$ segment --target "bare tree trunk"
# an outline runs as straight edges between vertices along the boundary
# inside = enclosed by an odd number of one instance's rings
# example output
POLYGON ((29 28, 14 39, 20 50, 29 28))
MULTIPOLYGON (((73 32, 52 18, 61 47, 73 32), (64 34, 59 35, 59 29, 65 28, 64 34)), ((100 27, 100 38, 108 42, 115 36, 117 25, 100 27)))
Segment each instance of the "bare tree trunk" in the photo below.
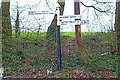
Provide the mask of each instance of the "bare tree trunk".
POLYGON ((118 0, 116 0, 116 9, 115 22, 115 30, 117 34, 117 44, 118 50, 117 48, 118 52, 118 76, 120 79, 120 68, 119 61, 120 63, 119 57, 120 59, 120 1, 118 0), (118 1, 119 1, 119 2, 118 3, 118 1))
POLYGON ((12 30, 11 26, 10 13, 9 9, 10 7, 10 2, 2 2, 2 6, 1 4, 2 10, 2 44, 5 45, 9 45, 10 40, 11 42, 12 34, 12 30))
MULTIPOLYGON (((10 2, 2 2, 6 0, 2 0, 1 4, 2 12, 2 67, 6 67, 6 65, 10 66, 9 65, 5 63, 5 62, 9 60, 8 58, 9 58, 8 54, 11 53, 12 50, 11 47, 12 42, 11 44, 12 35, 12 31, 10 17, 10 11, 9 10, 10 6, 10 2)), ((6 75, 6 72, 5 73, 6 75)))
POLYGON ((58 2, 60 6, 60 15, 63 15, 64 10, 65 0, 58 0, 58 2))
MULTIPOLYGON (((81 34, 81 25, 75 25, 75 29, 76 37, 76 44, 79 49, 83 48, 82 47, 82 43, 81 34)), ((76 15, 80 15, 80 5, 79 0, 74 0, 74 14, 76 15)))
POLYGON ((115 23, 115 28, 117 35, 117 40, 118 42, 117 41, 118 47, 118 53, 120 53, 120 0, 119 3, 117 0, 116 2, 116 10, 115 23))
POLYGON ((20 36, 20 32, 19 23, 19 12, 17 7, 17 14, 15 24, 15 34, 16 38, 20 36))

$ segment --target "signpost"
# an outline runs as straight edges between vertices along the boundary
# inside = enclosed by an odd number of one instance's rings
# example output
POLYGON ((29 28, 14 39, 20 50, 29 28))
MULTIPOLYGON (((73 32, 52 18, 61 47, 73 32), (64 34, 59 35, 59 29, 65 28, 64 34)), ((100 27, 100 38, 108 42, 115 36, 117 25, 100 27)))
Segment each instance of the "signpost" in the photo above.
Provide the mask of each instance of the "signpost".
POLYGON ((70 25, 71 24, 76 25, 85 24, 89 24, 89 20, 82 20, 80 19, 80 15, 67 15, 63 16, 60 16, 60 25, 70 25))
POLYGON ((45 14, 57 14, 57 45, 58 59, 58 70, 61 70, 62 69, 62 65, 61 54, 61 48, 60 35, 60 19, 59 21, 60 17, 60 8, 59 5, 56 9, 56 12, 44 11, 30 11, 29 10, 28 15, 32 15, 45 14))
POLYGON ((89 20, 82 20, 81 19, 80 24, 89 24, 89 20))
MULTIPOLYGON (((64 16, 59 16, 59 19, 60 25, 72 25, 70 24, 74 25, 75 23, 75 25, 79 24, 77 25, 84 24, 89 24, 89 20, 80 20, 80 15, 62 15, 64 16)), ((56 14, 55 10, 54 12, 50 11, 28 11, 28 15, 34 15, 47 14, 56 14)))
MULTIPOLYGON (((60 16, 61 12, 60 14, 60 7, 57 7, 57 10, 53 12, 47 11, 30 11, 29 10, 28 15, 32 15, 45 14, 57 14, 57 44, 58 58, 58 70, 61 70, 62 68, 61 52, 61 48, 60 35, 60 26, 62 25, 75 24, 76 35, 77 41, 76 43, 80 43, 78 42, 81 41, 81 36, 79 36, 79 31, 78 31, 81 24, 89 24, 89 20, 81 20, 80 18, 80 14, 70 15, 60 16), (80 38, 77 38, 78 37, 80 38)), ((82 44, 81 43, 79 44, 78 45, 78 46, 82 44)))
POLYGON ((61 48, 60 35, 60 15, 63 15, 64 8, 65 2, 65 0, 60 1, 62 0, 58 0, 58 3, 59 5, 57 9, 58 10, 57 17, 57 29, 58 31, 57 32, 58 36, 57 34, 58 40, 58 70, 61 70, 62 68, 62 62, 61 55, 62 57, 61 52, 61 48))
POLYGON ((55 14, 57 12, 53 11, 55 12, 51 11, 28 11, 28 15, 33 15, 46 14, 55 14))
POLYGON ((80 15, 66 15, 64 16, 60 16, 60 20, 64 20, 73 19, 80 19, 80 15))
POLYGON ((72 19, 74 20, 67 19, 69 20, 60 21, 60 25, 80 25, 81 24, 82 25, 89 24, 89 20, 82 20, 74 19, 76 20, 72 19))
POLYGON ((60 7, 57 7, 57 45, 58 57, 58 70, 61 70, 62 69, 62 65, 61 54, 61 47, 60 34, 60 19, 59 21, 60 17, 59 18, 60 14, 60 7))

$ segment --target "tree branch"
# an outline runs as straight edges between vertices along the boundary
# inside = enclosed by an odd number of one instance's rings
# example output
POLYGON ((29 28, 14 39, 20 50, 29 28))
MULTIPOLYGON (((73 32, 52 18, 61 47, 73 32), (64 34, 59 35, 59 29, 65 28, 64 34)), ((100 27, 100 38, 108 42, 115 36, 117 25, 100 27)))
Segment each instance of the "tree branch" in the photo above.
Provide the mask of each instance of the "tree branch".
POLYGON ((92 5, 90 6, 85 5, 84 3, 80 1, 81 4, 86 7, 91 7, 100 12, 105 13, 109 10, 103 11, 101 10, 96 8, 96 7, 92 5))

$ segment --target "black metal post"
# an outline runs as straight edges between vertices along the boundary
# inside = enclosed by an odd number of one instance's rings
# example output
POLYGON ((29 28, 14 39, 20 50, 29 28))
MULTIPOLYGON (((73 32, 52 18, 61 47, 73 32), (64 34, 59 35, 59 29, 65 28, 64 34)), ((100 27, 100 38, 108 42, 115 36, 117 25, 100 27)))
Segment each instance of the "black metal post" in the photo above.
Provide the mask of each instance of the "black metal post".
POLYGON ((62 69, 62 65, 61 54, 61 47, 60 34, 60 25, 58 25, 57 28, 57 39, 58 37, 57 42, 58 44, 57 45, 58 57, 58 70, 61 70, 62 69))

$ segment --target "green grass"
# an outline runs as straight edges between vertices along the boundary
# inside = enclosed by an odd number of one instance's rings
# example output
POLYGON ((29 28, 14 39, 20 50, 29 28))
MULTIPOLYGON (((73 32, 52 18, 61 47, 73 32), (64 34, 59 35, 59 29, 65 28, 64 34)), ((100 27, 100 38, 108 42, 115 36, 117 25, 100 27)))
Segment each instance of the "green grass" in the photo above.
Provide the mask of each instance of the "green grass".
MULTIPOLYGON (((21 37, 25 38, 24 37, 30 38, 34 38, 38 37, 39 38, 40 37, 45 38, 46 36, 46 32, 38 32, 40 33, 34 32, 22 32, 20 33, 20 37, 21 37)), ((12 33, 13 38, 15 38, 15 32, 12 33)))
MULTIPOLYGON (((22 37, 37 37, 37 33, 38 35, 39 36, 46 37, 46 32, 38 32, 40 33, 34 32, 21 32, 20 35, 22 37)), ((75 37, 75 32, 61 32, 61 36, 64 36, 75 37)), ((96 35, 96 33, 94 32, 83 32, 81 33, 83 37, 84 36, 96 35)), ((13 37, 15 37, 15 32, 11 33, 13 34, 13 37)))
MULTIPOLYGON (((104 32, 82 32, 81 35, 83 37, 87 37, 92 36, 90 37, 97 36, 102 36, 104 40, 108 41, 112 41, 110 40, 113 39, 113 37, 117 37, 116 36, 115 32, 106 32, 108 33, 104 32)), ((75 38, 75 32, 61 32, 61 36, 67 36, 71 38, 75 38)))
MULTIPOLYGON (((106 32, 108 33, 104 32, 81 32, 81 35, 82 37, 87 36, 97 36, 97 35, 105 37, 104 38, 104 39, 109 40, 114 36, 115 36, 115 32, 106 32)), ((40 33, 34 32, 21 32, 20 35, 20 37, 28 37, 33 38, 37 37, 38 34, 38 37, 46 37, 46 32, 38 32, 40 33)), ((73 38, 75 37, 75 32, 61 32, 61 36, 67 36, 73 38)), ((15 33, 13 31, 12 35, 13 33, 13 37, 15 37, 15 33)))
POLYGON ((74 38, 75 36, 75 32, 61 32, 61 36, 66 36, 74 38))

